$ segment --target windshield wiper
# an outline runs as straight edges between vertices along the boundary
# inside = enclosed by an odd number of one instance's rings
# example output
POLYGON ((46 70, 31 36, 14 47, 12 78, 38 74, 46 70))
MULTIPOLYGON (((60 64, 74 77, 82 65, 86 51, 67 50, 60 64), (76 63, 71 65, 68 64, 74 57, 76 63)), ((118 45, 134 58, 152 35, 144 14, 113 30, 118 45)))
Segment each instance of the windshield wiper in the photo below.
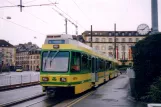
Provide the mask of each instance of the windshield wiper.
POLYGON ((44 68, 46 67, 47 58, 48 58, 51 51, 48 51, 47 55, 45 59, 45 63, 44 68))
POLYGON ((51 57, 50 63, 50 67, 53 60, 59 52, 59 50, 57 50, 55 54, 51 57))

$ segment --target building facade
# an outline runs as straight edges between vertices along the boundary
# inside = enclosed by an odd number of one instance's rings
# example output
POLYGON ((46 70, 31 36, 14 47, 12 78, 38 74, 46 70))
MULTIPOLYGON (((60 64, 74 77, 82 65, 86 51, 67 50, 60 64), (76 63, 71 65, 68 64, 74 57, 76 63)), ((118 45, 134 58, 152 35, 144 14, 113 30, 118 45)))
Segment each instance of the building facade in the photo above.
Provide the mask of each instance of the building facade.
POLYGON ((28 71, 29 69, 29 52, 27 51, 17 51, 16 54, 16 66, 19 66, 17 65, 22 66, 23 70, 28 71))
POLYGON ((35 44, 30 43, 32 42, 28 42, 28 43, 16 45, 15 48, 16 46, 16 65, 21 65, 22 66, 24 71, 26 71, 30 70, 30 59, 29 61, 30 57, 30 51, 35 50, 40 48, 35 44))
POLYGON ((4 40, 0 40, 0 65, 4 64, 3 65, 11 66, 15 66, 16 58, 16 49, 13 45, 8 42, 4 40))
MULTIPOLYGON (((119 60, 119 64, 131 65, 132 63, 132 51, 131 47, 135 45, 138 41, 144 39, 146 36, 139 35, 136 31, 116 31, 118 32, 110 31, 93 31, 92 34, 92 47, 99 51, 103 51, 102 52, 110 57, 114 57, 114 56, 116 52, 116 59, 119 60), (115 47, 116 45, 116 49, 115 47)), ((90 31, 86 31, 82 34, 85 40, 87 45, 91 46, 91 33, 90 31)))
POLYGON ((37 49, 35 50, 29 51, 29 70, 31 71, 35 71, 38 69, 36 68, 40 68, 41 63, 40 62, 40 55, 41 49, 37 49))

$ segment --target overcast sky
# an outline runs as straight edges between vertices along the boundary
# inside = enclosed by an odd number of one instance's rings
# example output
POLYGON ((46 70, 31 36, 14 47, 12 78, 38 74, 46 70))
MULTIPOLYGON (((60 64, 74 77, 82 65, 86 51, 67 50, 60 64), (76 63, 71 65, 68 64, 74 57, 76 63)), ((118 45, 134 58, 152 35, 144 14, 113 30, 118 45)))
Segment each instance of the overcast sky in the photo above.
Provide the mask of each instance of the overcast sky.
MULTIPOLYGON (((6 19, 7 15, 8 16, 12 17, 6 21, 0 19, 0 39, 4 39, 8 41, 14 45, 21 43, 29 42, 30 41, 37 44, 41 47, 44 41, 46 34, 56 34, 65 32, 64 22, 64 18, 62 17, 56 12, 51 8, 53 8, 61 12, 61 10, 68 14, 71 18, 67 16, 70 20, 74 22, 78 22, 78 33, 80 34, 86 30, 90 30, 90 25, 93 24, 93 30, 113 30, 114 24, 115 22, 117 25, 117 30, 121 31, 136 30, 138 25, 142 23, 147 23, 151 28, 151 0, 22 0, 25 5, 42 4, 51 3, 48 1, 57 2, 57 9, 55 6, 37 7, 24 8, 22 13, 18 7, 10 8, 0 8, 0 18, 6 19), (23 26, 28 28, 21 27, 7 21, 11 21, 15 23, 23 26), (37 39, 33 39, 36 35, 37 39), (34 30, 32 31, 26 28, 34 30)), ((0 0, 0 6, 11 5, 16 4, 14 5, 19 5, 19 0, 0 0)), ((159 20, 159 29, 161 32, 161 0, 158 0, 159 20)), ((68 34, 75 34, 75 27, 68 22, 68 34)))

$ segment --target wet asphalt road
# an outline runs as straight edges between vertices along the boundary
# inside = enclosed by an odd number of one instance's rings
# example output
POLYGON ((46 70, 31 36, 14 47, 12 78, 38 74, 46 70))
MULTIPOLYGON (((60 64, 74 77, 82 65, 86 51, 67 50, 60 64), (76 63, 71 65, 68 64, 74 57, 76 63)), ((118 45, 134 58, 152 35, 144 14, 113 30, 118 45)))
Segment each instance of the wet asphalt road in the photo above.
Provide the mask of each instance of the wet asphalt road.
MULTIPOLYGON (((130 100, 129 89, 129 81, 127 76, 126 75, 122 75, 114 79, 99 87, 90 95, 84 99, 74 105, 71 106, 74 107, 113 107, 146 107, 148 106, 139 103, 132 100, 130 100)), ((36 93, 41 93, 42 91, 41 86, 39 85, 35 86, 34 86, 17 89, 12 90, 8 91, 0 92, 0 104, 3 103, 9 102, 20 98, 30 96, 36 93)), ((70 101, 68 101, 68 103, 75 99, 77 98, 77 97, 70 99, 61 99, 56 98, 50 99, 46 96, 41 96, 43 97, 40 97, 27 101, 21 103, 13 106, 14 107, 50 107, 55 105, 59 103, 60 104, 62 103, 60 102, 67 100, 72 100, 70 101)), ((85 94, 83 94, 79 96, 83 96, 85 94)), ((65 106, 60 106, 63 107, 65 106)), ((58 97, 60 98, 60 96, 58 97)))
POLYGON ((26 87, 22 88, 16 89, 5 91, 0 92, 0 105, 3 104, 13 101, 24 98, 29 97, 36 94, 42 93, 42 87, 39 85, 37 85, 35 86, 26 87))
POLYGON ((129 91, 129 80, 127 76, 123 74, 115 79, 112 80, 100 87, 96 89, 96 91, 86 98, 82 100, 74 105, 71 106, 73 107, 148 107, 144 104, 142 104, 134 101, 130 98, 129 91))

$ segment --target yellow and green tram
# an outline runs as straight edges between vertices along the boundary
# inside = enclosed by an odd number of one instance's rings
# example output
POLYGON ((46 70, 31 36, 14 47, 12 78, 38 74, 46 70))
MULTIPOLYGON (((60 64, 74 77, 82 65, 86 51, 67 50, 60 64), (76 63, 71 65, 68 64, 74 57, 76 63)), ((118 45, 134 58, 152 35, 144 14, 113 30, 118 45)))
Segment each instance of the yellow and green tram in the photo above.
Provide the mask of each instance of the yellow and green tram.
POLYGON ((97 87, 98 85, 103 83, 117 76, 118 75, 118 71, 116 70, 117 62, 116 60, 112 59, 110 59, 102 54, 95 51, 91 48, 80 42, 67 38, 66 35, 59 35, 53 36, 49 35, 45 41, 45 43, 42 47, 41 58, 41 66, 40 79, 40 83, 43 87, 43 91, 45 91, 50 95, 55 94, 56 90, 61 90, 62 92, 66 91, 69 93, 79 94, 94 87, 97 87))

